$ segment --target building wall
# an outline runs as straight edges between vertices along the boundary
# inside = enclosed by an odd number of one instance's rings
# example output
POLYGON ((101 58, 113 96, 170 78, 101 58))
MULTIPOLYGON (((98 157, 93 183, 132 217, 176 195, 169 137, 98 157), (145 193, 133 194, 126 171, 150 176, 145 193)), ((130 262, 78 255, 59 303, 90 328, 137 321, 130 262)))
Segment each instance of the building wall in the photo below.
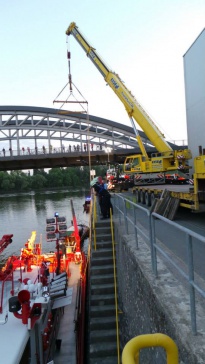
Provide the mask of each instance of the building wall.
MULTIPOLYGON (((184 71, 185 89, 186 111, 187 125, 188 143, 189 149, 191 149, 193 158, 199 155, 199 146, 205 147, 205 28, 195 41, 190 47, 187 51, 184 56, 184 71)), ((190 164, 193 166, 193 159, 190 164)))

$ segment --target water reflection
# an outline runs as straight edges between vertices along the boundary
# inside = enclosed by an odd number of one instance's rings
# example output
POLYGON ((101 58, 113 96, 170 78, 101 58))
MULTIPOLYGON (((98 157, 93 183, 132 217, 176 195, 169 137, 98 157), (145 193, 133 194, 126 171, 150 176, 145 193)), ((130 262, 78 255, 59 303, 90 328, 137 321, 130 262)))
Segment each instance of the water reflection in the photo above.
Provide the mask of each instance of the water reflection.
POLYGON ((36 242, 39 242, 42 235, 43 251, 47 252, 51 250, 55 250, 55 242, 46 242, 46 218, 53 217, 55 212, 58 212, 60 216, 65 216, 67 220, 67 225, 69 226, 72 219, 70 204, 70 199, 72 198, 78 223, 89 224, 89 214, 83 214, 83 205, 85 197, 89 194, 89 191, 81 190, 63 190, 59 191, 33 192, 27 194, 23 193, 2 195, 0 197, 0 215, 1 219, 0 228, 0 238, 5 234, 13 234, 13 243, 6 248, 4 252, 1 253, 1 261, 7 259, 8 256, 13 255, 19 255, 21 247, 22 247, 30 236, 33 230, 37 230, 37 237, 36 242))

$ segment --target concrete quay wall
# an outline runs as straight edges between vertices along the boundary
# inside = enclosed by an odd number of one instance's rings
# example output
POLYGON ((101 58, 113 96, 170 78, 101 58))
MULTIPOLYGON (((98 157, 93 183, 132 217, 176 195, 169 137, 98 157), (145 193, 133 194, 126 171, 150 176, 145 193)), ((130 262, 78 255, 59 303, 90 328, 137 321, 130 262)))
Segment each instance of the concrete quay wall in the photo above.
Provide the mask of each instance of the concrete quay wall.
MULTIPOLYGON (((150 247, 139 236, 139 249, 136 248, 135 234, 126 235, 122 225, 115 221, 116 264, 117 270, 119 310, 122 312, 119 314, 121 337, 121 345, 122 349, 129 340, 138 335, 154 333, 163 333, 171 337, 177 345, 179 352, 179 364, 205 364, 205 308, 200 303, 197 303, 197 324, 198 332, 196 336, 192 334, 191 328, 190 309, 189 293, 187 289, 168 269, 162 260, 158 257, 158 278, 155 277, 152 271, 151 262, 150 247)), ((149 348, 140 351, 140 362, 147 364, 163 364, 167 363, 165 350, 161 348, 149 348)))

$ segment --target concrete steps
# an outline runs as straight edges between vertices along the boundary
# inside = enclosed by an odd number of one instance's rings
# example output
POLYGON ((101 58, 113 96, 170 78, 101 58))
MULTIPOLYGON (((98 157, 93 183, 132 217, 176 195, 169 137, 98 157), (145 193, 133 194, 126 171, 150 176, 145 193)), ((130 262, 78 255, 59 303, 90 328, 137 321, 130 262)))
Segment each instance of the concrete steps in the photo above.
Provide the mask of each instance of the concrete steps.
POLYGON ((90 270, 90 295, 89 299, 90 303, 89 311, 89 359, 88 364, 117 364, 117 345, 115 299, 114 274, 112 240, 110 226, 110 220, 102 220, 96 224, 96 251, 92 245, 92 250, 90 270))

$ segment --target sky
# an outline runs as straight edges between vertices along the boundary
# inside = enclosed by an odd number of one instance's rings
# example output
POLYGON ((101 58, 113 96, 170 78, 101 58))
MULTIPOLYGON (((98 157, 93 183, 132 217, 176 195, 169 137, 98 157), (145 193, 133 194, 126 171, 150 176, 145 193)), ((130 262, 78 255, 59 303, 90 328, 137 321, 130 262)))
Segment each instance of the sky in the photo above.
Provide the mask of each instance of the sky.
MULTIPOLYGON (((66 37, 65 32, 71 22, 75 22, 88 41, 95 49, 112 71, 116 72, 153 120, 169 141, 187 140, 185 95, 183 57, 186 52, 204 28, 205 8, 205 0, 80 0, 76 1, 64 0, 0 0, 0 43, 1 47, 0 66, 0 105, 13 105, 51 107, 58 108, 62 105, 53 102, 68 81, 68 71, 67 49, 71 52, 71 69, 72 81, 76 88, 71 96, 69 86, 64 90, 63 99, 82 101, 81 94, 88 103, 88 110, 89 114, 115 121, 130 126, 130 121, 122 103, 107 85, 99 72, 88 58, 73 36, 66 37)), ((75 111, 83 111, 79 104, 75 104, 75 111)), ((67 104, 64 109, 72 109, 67 104)))

